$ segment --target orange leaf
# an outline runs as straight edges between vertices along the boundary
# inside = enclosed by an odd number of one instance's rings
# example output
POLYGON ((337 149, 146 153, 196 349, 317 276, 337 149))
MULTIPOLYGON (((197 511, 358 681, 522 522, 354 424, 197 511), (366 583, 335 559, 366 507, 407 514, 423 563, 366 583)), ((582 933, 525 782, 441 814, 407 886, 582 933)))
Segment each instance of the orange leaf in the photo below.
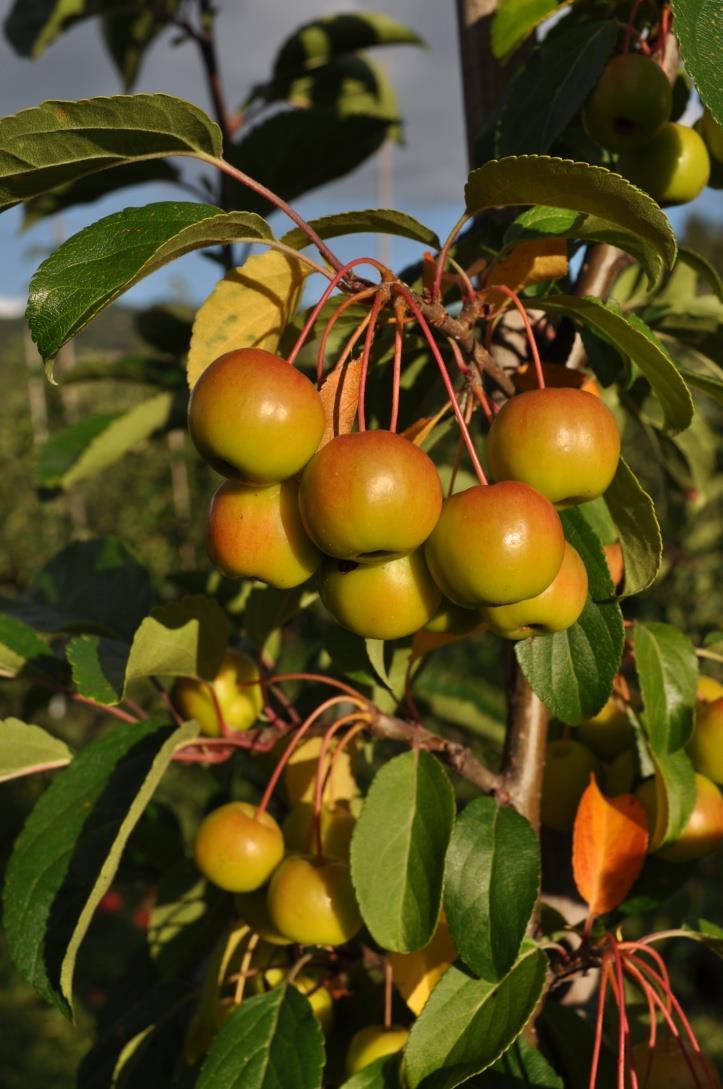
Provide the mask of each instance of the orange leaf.
POLYGON ((575 883, 580 894, 589 904, 591 918, 610 911, 622 902, 640 873, 645 860, 648 843, 647 821, 642 803, 633 794, 625 794, 612 798, 605 797, 598 788, 593 774, 591 780, 580 801, 575 820, 573 836, 573 868, 575 883))
POLYGON ((343 365, 337 365, 330 373, 324 382, 319 392, 325 410, 326 422, 319 448, 324 447, 336 434, 345 434, 351 432, 357 412, 361 375, 361 356, 344 361, 343 365))
POLYGON ((447 402, 434 416, 420 418, 406 428, 400 435, 417 445, 421 447, 443 417, 452 406, 447 402))
MULTIPOLYGON (((566 243, 564 239, 548 238, 544 239, 521 242, 501 261, 493 268, 488 279, 488 286, 503 284, 518 292, 523 286, 559 278, 565 275, 568 267, 566 243)), ((489 300, 493 301, 496 296, 492 293, 489 300)))

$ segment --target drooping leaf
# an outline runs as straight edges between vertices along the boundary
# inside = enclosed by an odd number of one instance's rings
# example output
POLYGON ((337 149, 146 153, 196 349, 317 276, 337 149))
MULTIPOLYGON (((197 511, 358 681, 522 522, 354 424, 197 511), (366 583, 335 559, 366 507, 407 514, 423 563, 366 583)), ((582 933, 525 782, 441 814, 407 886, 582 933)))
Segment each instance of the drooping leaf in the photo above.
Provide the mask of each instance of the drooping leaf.
POLYGON ((479 797, 470 802, 457 820, 448 848, 444 895, 445 910, 454 943, 466 965, 477 975, 489 980, 500 979, 516 961, 539 892, 540 876, 540 855, 536 835, 527 820, 510 807, 501 805, 491 797, 479 797))
POLYGON ((624 641, 624 628, 620 608, 616 603, 595 604, 589 599, 577 622, 565 631, 530 638, 517 642, 515 651, 518 662, 530 685, 554 716, 567 723, 575 724, 599 711, 610 695, 613 678, 619 667, 624 641))
POLYGON ((623 354, 629 356, 648 381, 663 410, 666 429, 674 433, 685 429, 691 422, 694 410, 691 396, 674 362, 650 328, 634 314, 622 315, 596 298, 559 295, 535 301, 537 307, 551 313, 564 313, 581 321, 610 340, 623 354))
POLYGON ((45 360, 53 358, 63 344, 82 329, 107 305, 141 279, 188 252, 227 242, 272 240, 271 232, 264 221, 253 213, 224 213, 212 206, 192 203, 162 202, 144 207, 127 209, 103 218, 67 240, 37 270, 31 282, 26 317, 39 352, 45 360))
POLYGON ((244 622, 246 633, 251 642, 261 651, 274 632, 299 612, 309 606, 318 596, 312 581, 290 589, 284 590, 269 586, 255 587, 250 591, 244 612, 244 622))
POLYGON ((714 376, 695 371, 691 371, 683 368, 678 368, 687 385, 700 390, 715 400, 719 405, 723 405, 723 380, 719 379, 714 376))
MULTIPOLYGON (((326 239, 360 233, 387 234, 410 239, 437 249, 442 248, 437 233, 406 213, 390 209, 367 209, 354 212, 337 213, 308 221, 310 225, 322 239, 326 239)), ((310 244, 306 235, 300 228, 295 228, 282 237, 281 241, 293 248, 304 248, 310 244)))
POLYGON ((508 91, 496 132, 496 144, 499 156, 546 152, 580 110, 599 77, 615 46, 619 28, 612 19, 575 25, 543 40, 520 68, 508 91))
POLYGON ((144 440, 149 438, 168 424, 173 403, 173 394, 162 392, 122 413, 90 416, 53 434, 40 452, 37 468, 38 483, 45 488, 69 489, 82 479, 100 473, 144 440))
POLYGON ((8 718, 0 722, 0 783, 33 772, 51 770, 63 767, 69 763, 73 756, 72 752, 65 743, 38 726, 26 723, 16 718, 8 718))
POLYGON ((158 675, 183 676, 212 679, 219 670, 229 640, 229 623, 223 608, 213 599, 200 595, 187 597, 178 601, 156 607, 143 621, 134 635, 126 671, 126 682, 136 678, 158 675))
POLYGON ((285 985, 248 999, 230 1014, 213 1040, 196 1083, 197 1089, 282 1089, 319 1089, 324 1058, 323 1033, 309 1002, 296 987, 285 985))
MULTIPOLYGON (((101 8, 102 0, 15 0, 4 22, 4 30, 6 38, 16 52, 21 56, 37 58, 59 35, 67 30, 77 22, 97 14, 101 8)), ((114 0, 106 0, 106 6, 110 6, 114 0)), ((121 0, 115 0, 119 5, 121 0)))
POLYGON ((624 559, 624 579, 621 597, 629 596, 640 592, 650 586, 659 571, 663 551, 662 538, 652 499, 644 490, 626 462, 621 457, 614 478, 604 496, 606 506, 618 531, 624 559))
POLYGON ((675 237, 663 212, 651 198, 621 177, 604 168, 547 156, 526 155, 490 161, 470 174, 465 189, 466 210, 469 216, 474 216, 487 208, 539 204, 597 216, 625 232, 637 233, 650 246, 651 262, 655 263, 657 278, 674 263, 676 252, 675 237))
POLYGON ((139 95, 92 98, 78 102, 52 100, 0 120, 0 210, 57 188, 94 172, 136 161, 182 155, 217 157, 221 151, 221 132, 199 107, 168 95, 143 94, 139 95))
POLYGON ((0 668, 6 675, 15 676, 28 665, 33 672, 39 671, 46 672, 45 667, 52 662, 52 650, 33 628, 17 617, 0 613, 0 668))
POLYGON ((153 720, 117 729, 88 744, 53 782, 36 805, 15 845, 7 870, 4 923, 12 956, 22 975, 49 1001, 68 1016, 72 1011, 72 981, 78 949, 99 902, 114 877, 125 843, 156 787, 179 743, 194 733, 190 724, 177 729, 153 720))
POLYGON ((594 601, 604 601, 609 599, 615 591, 600 540, 589 523, 576 507, 560 512, 566 539, 576 550, 584 562, 588 575, 590 595, 594 601))
POLYGON ((116 67, 126 91, 131 90, 136 81, 146 51, 161 30, 168 26, 167 19, 180 7, 180 0, 163 0, 149 8, 143 2, 135 4, 136 10, 126 4, 121 10, 116 11, 112 9, 104 14, 101 21, 102 36, 107 50, 116 67))
POLYGON ((409 1089, 451 1089, 486 1069, 512 1044, 525 1027, 539 1000, 544 985, 546 958, 538 949, 525 953, 499 982, 476 979, 454 965, 444 974, 412 1028, 404 1059, 404 1071, 409 1089))
POLYGON ((498 60, 504 59, 526 39, 539 24, 547 18, 560 5, 560 0, 500 0, 496 8, 492 24, 491 36, 492 52, 498 60))
POLYGON ((323 446, 336 435, 345 434, 352 431, 357 412, 361 378, 361 356, 358 355, 336 365, 326 378, 320 390, 320 394, 325 410, 325 429, 319 445, 323 446))
POLYGON ((645 861, 648 844, 648 832, 643 805, 633 794, 626 794, 610 798, 602 794, 595 779, 592 775, 591 781, 582 796, 576 814, 573 833, 573 870, 575 883, 579 893, 588 904, 590 917, 606 914, 622 903, 641 871, 645 861))
POLYGON ((251 256, 243 265, 228 272, 198 310, 194 323, 187 364, 187 378, 191 389, 207 366, 225 352, 239 348, 252 347, 275 351, 285 327, 296 308, 308 269, 288 254, 270 251, 251 256))
POLYGON ((351 856, 352 879, 363 918, 376 941, 387 950, 405 952, 420 949, 428 943, 437 924, 441 902, 445 855, 454 821, 454 793, 450 782, 440 763, 426 751, 415 750, 396 757, 383 766, 377 774, 368 793, 352 839, 351 856))
POLYGON ((130 648, 127 643, 95 635, 80 635, 69 641, 66 650, 66 655, 72 670, 73 680, 80 694, 101 704, 111 705, 119 703, 123 693, 125 682, 125 672, 130 648))
POLYGON ((148 183, 173 183, 179 179, 179 172, 175 166, 163 159, 139 161, 116 167, 110 172, 94 173, 27 200, 23 207, 23 229, 27 229, 41 219, 54 215, 68 208, 93 202, 121 189, 148 183))
POLYGON ((681 749, 689 740, 693 730, 698 669, 695 651, 690 639, 681 631, 670 624, 658 622, 635 623, 633 634, 636 668, 643 698, 644 709, 641 719, 655 755, 668 754, 681 749))
POLYGON ((673 0, 672 5, 676 32, 686 70, 692 77, 702 100, 709 108, 719 125, 723 125, 723 90, 720 79, 720 56, 723 43, 723 14, 717 0, 673 0))

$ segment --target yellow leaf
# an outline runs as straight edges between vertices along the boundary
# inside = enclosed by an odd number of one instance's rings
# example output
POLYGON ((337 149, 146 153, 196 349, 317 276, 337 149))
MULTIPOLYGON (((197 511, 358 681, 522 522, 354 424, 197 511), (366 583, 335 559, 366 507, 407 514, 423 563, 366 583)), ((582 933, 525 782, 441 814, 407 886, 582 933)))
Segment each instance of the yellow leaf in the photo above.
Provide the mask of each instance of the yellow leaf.
POLYGON ((410 425, 401 433, 403 437, 421 447, 434 430, 443 417, 452 406, 447 402, 442 407, 436 414, 430 417, 422 417, 410 425))
POLYGON ((203 371, 219 356, 227 351, 248 347, 256 347, 275 352, 284 329, 297 306, 308 267, 292 256, 271 249, 263 253, 252 256, 241 266, 232 270, 220 281, 200 308, 195 318, 187 366, 188 384, 192 388, 203 371))
POLYGON ((347 360, 333 368, 320 389, 320 395, 326 415, 326 426, 319 447, 326 445, 335 436, 351 432, 357 412, 361 378, 361 356, 347 360))
MULTIPOLYGON (((503 284, 516 291, 527 285, 559 278, 565 275, 568 267, 566 243, 564 239, 550 238, 522 242, 515 246, 511 253, 492 269, 488 281, 488 285, 503 284)), ((495 298, 491 294, 490 302, 495 298)))
POLYGON ((388 957, 392 970, 395 985, 411 1010, 418 1015, 426 1002, 429 995, 443 973, 456 958, 457 953, 452 941, 446 921, 442 917, 430 942, 423 949, 409 954, 389 953, 388 957))

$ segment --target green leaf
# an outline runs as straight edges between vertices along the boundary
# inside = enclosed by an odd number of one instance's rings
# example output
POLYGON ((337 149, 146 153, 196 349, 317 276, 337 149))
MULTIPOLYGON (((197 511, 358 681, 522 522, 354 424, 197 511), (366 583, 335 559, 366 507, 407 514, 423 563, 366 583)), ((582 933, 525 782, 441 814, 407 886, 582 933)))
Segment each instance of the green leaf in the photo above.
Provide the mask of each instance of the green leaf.
POLYGON ((599 711, 610 695, 613 678, 619 667, 624 641, 624 626, 619 606, 615 603, 595 604, 589 599, 577 623, 564 631, 522 640, 514 646, 517 660, 530 685, 554 716, 569 724, 576 724, 599 711))
POLYGON ((285 40, 278 52, 273 65, 275 79, 297 74, 300 70, 317 68, 336 57, 377 46, 405 44, 424 44, 422 39, 414 32, 387 14, 361 11, 320 17, 304 24, 285 40))
POLYGON ((55 625, 50 630, 98 628, 106 633, 130 640, 142 618, 150 608, 151 598, 150 578, 146 570, 117 539, 109 537, 73 543, 54 556, 42 570, 35 575, 31 589, 31 604, 48 605, 55 615, 55 625))
POLYGON ((708 284, 712 289, 717 298, 723 302, 723 280, 714 266, 701 254, 687 246, 679 246, 678 260, 693 269, 699 278, 708 284))
POLYGON ((120 75, 125 90, 129 91, 136 82, 145 53, 157 35, 168 26, 167 17, 174 14, 180 6, 180 0, 162 0, 149 9, 143 2, 137 3, 135 11, 126 4, 120 11, 112 10, 104 14, 101 20, 101 31, 106 48, 120 75))
POLYGON ((603 544, 611 544, 618 540, 619 535, 618 530, 610 514, 604 498, 601 496, 594 500, 580 504, 575 508, 592 530, 599 541, 603 544))
POLYGON ((714 376, 695 371, 679 368, 681 374, 688 385, 698 389, 711 397, 719 404, 723 404, 723 380, 714 376))
POLYGON ((106 705, 114 705, 120 701, 124 688, 125 673, 129 651, 128 644, 95 635, 82 635, 76 637, 69 642, 66 649, 66 655, 72 670, 73 680, 79 692, 84 696, 106 705))
POLYGON ((124 413, 89 417, 53 434, 40 452, 37 469, 38 482, 42 487, 67 490, 83 479, 101 472, 114 463, 139 444, 168 425, 173 404, 173 394, 163 392, 135 406, 124 413))
POLYGON ((580 110, 599 77, 615 46, 619 28, 615 21, 606 20, 573 26, 541 42, 518 72, 508 91, 496 132, 496 145, 499 156, 546 152, 580 110))
POLYGON ((600 540, 583 513, 577 507, 559 512, 567 541, 574 547, 581 557, 587 569, 590 595, 594 601, 604 601, 610 599, 615 591, 600 540))
POLYGON ((680 836, 688 821, 695 805, 696 793, 695 772, 692 763, 685 750, 680 749, 673 753, 662 752, 654 754, 655 767, 665 792, 666 802, 667 824, 663 832, 661 845, 675 841, 680 836))
POLYGON ((62 767, 68 764, 73 757, 73 753, 64 742, 48 733, 39 726, 28 724, 16 718, 8 718, 0 722, 0 783, 5 781, 39 771, 44 771, 62 767))
POLYGON ((656 269, 656 279, 660 278, 664 269, 672 267, 676 254, 676 240, 666 216, 652 199, 620 176, 602 167, 546 156, 527 155, 490 161, 470 174, 465 189, 466 209, 469 217, 489 208, 541 204, 597 216, 623 231, 638 234, 650 248, 651 260, 656 269))
POLYGON ((159 974, 163 977, 171 979, 186 975, 192 976, 197 965, 212 947, 223 927, 228 909, 228 899, 221 890, 205 881, 192 859, 185 859, 167 871, 161 881, 151 912, 147 935, 149 953, 159 974))
POLYGON ((672 4, 675 26, 675 33, 680 45, 681 54, 687 71, 693 79, 703 102, 711 111, 719 125, 723 125, 723 86, 720 79, 720 59, 723 42, 723 12, 717 0, 673 0, 672 4))
POLYGON ((455 805, 453 788, 443 768, 435 758, 422 749, 399 755, 384 765, 377 774, 368 793, 353 835, 351 850, 351 874, 362 916, 374 939, 387 950, 408 952, 422 948, 429 942, 437 924, 441 902, 445 854, 454 822, 455 805))
POLYGON ((38 636, 33 628, 18 618, 0 613, 0 670, 7 675, 16 676, 28 664, 33 668, 44 671, 43 667, 52 657, 52 650, 45 641, 38 636))
POLYGON ((98 13, 102 0, 16 0, 4 22, 5 37, 20 56, 37 58, 61 34, 77 22, 98 13))
POLYGON ((490 1068, 468 1085, 470 1089, 529 1089, 564 1089, 563 1081, 548 1063, 539 1050, 520 1037, 505 1054, 490 1068))
POLYGON ((662 272, 659 248, 657 244, 638 234, 634 226, 634 217, 628 216, 625 223, 615 222, 597 215, 576 212, 544 205, 539 205, 531 208, 520 214, 507 229, 504 236, 505 245, 509 246, 519 241, 532 240, 553 236, 560 238, 570 238, 586 242, 604 242, 622 249, 636 258, 644 269, 649 282, 652 286, 661 278, 662 272))
POLYGON ((641 719, 655 755, 675 752, 687 743, 693 731, 698 667, 693 644, 683 632, 669 624, 657 622, 641 623, 636 621, 633 635, 636 666, 644 707, 641 719))
POLYGON ((196 1083, 196 1089, 314 1089, 320 1088, 324 1058, 324 1046, 322 1030, 308 1000, 293 986, 284 985, 246 1000, 232 1012, 214 1038, 196 1083))
POLYGON ((22 976, 63 1013, 71 1016, 73 974, 77 952, 98 904, 112 882, 126 841, 162 777, 178 744, 194 734, 190 723, 178 729, 154 720, 118 728, 87 745, 41 796, 17 840, 7 870, 4 923, 11 953, 22 976))
POLYGON ((343 1083, 340 1089, 399 1089, 400 1085, 398 1070, 399 1064, 399 1054, 393 1054, 380 1057, 363 1068, 343 1083))
POLYGON ((23 207, 23 230, 32 226, 41 219, 78 205, 92 203, 118 190, 132 186, 149 183, 172 183, 179 180, 179 171, 171 164, 163 160, 144 160, 117 167, 110 172, 91 174, 27 200, 23 207))
MULTIPOLYGON (((353 171, 380 147, 389 134, 391 123, 396 120, 396 113, 386 118, 362 115, 341 117, 336 110, 323 106, 311 106, 303 109, 286 110, 273 115, 257 125, 240 142, 229 147, 226 156, 229 162, 287 201, 292 201, 308 191, 329 183, 353 171)), ((266 214, 271 207, 269 202, 240 184, 231 182, 228 189, 233 207, 266 214)))
POLYGON ((217 674, 227 647, 230 632, 228 618, 218 602, 205 596, 197 595, 156 607, 143 621, 134 636, 126 672, 126 682, 138 678, 156 675, 183 676, 211 679, 217 674))
POLYGON ((451 1089, 487 1068, 507 1050, 523 1030, 537 1005, 543 989, 547 963, 544 955, 537 949, 525 953, 499 982, 476 979, 454 966, 448 969, 432 992, 411 1031, 404 1058, 404 1069, 409 1089, 451 1089))
POLYGON ((493 19, 491 33, 492 54, 499 60, 504 58, 521 44, 541 22, 545 20, 559 6, 559 0, 499 0, 493 19))
POLYGON ((318 595, 309 582, 288 590, 282 590, 267 586, 254 588, 249 595, 244 614, 245 626, 248 637, 257 648, 262 649, 273 632, 282 626, 300 611, 306 608, 316 600, 318 595))
POLYGON ((177 155, 217 157, 222 150, 220 129, 197 107, 167 94, 139 95, 92 98, 78 102, 52 100, 0 120, 0 210, 59 187, 91 173, 131 162, 177 155))
POLYGON ((127 209, 103 218, 67 240, 37 270, 31 281, 26 317, 39 352, 45 360, 53 358, 63 344, 82 329, 107 305, 138 281, 176 258, 194 250, 232 241, 254 242, 273 239, 266 222, 253 213, 225 213, 213 206, 193 203, 161 202, 144 207, 127 209))
POLYGON ((619 351, 630 357, 648 381, 663 410, 666 430, 674 433, 685 429, 691 423, 694 408, 691 396, 674 362, 652 331, 637 315, 630 313, 624 316, 592 296, 584 297, 558 295, 535 300, 535 305, 546 312, 564 313, 581 321, 610 340, 619 351))
POLYGON ((528 821, 509 806, 501 806, 497 800, 489 797, 479 797, 469 803, 458 818, 448 848, 444 895, 444 906, 454 944, 466 965, 477 975, 489 980, 501 979, 516 961, 538 896, 540 884, 540 853, 536 836, 528 821))
POLYGON ((614 478, 604 496, 605 503, 619 534, 624 560, 624 580, 621 597, 629 596, 640 592, 652 584, 660 567, 663 549, 662 538, 652 499, 644 490, 626 462, 621 457, 614 478))
MULTIPOLYGON (((358 211, 339 213, 308 221, 321 238, 325 239, 359 233, 386 234, 407 238, 437 249, 441 248, 441 243, 436 233, 408 214, 390 209, 367 209, 358 211)), ((300 228, 295 228, 281 238, 283 243, 296 249, 302 249, 310 244, 308 238, 300 228)))

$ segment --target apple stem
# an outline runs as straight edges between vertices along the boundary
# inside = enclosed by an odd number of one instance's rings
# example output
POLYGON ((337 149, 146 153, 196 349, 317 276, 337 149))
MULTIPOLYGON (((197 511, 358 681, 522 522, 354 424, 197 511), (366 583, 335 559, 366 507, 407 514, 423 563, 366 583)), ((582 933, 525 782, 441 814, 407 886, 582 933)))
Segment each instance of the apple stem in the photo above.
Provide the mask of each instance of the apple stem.
POLYGON ((322 308, 332 293, 344 279, 348 272, 358 265, 363 264, 380 265, 372 258, 359 258, 351 261, 342 266, 338 267, 336 273, 332 278, 308 317, 288 358, 288 362, 293 365, 302 347, 322 308))
POLYGON ((429 325, 412 293, 406 286, 402 284, 400 290, 407 304, 414 314, 420 326, 438 367, 460 430, 477 477, 481 484, 487 485, 488 481, 483 470, 457 400, 456 394, 440 351, 429 325))
POLYGON ((478 369, 467 364, 463 358, 460 346, 451 336, 448 342, 458 368, 467 380, 467 386, 480 405, 488 423, 492 422, 495 412, 486 395, 478 369))
POLYGON ((462 229, 465 225, 469 217, 466 211, 455 224, 443 245, 438 258, 432 289, 432 302, 438 301, 441 295, 441 286, 444 269, 446 265, 451 247, 462 229))
MULTIPOLYGON (((346 695, 336 695, 322 702, 302 723, 295 732, 289 744, 280 758, 267 784, 257 810, 257 815, 262 814, 266 810, 281 775, 292 754, 296 750, 304 736, 325 712, 339 704, 350 702, 350 697, 346 695)), ((357 702, 361 708, 366 710, 367 702, 360 698, 357 702)))
POLYGON ((389 429, 392 432, 396 433, 398 425, 402 355, 403 351, 404 326, 403 315, 403 300, 397 297, 394 302, 395 324, 392 387, 392 400, 389 429))
POLYGON ((369 319, 366 326, 366 332, 362 357, 359 389, 358 412, 358 422, 359 432, 366 431, 365 401, 366 383, 371 353, 376 331, 376 322, 381 309, 385 301, 383 293, 380 289, 375 295, 369 315, 369 319))
POLYGON ((342 716, 334 722, 324 734, 317 763, 315 782, 313 810, 313 825, 315 833, 317 858, 320 863, 324 859, 323 851, 321 822, 322 800, 324 787, 331 778, 331 760, 329 760, 329 767, 325 775, 325 767, 330 744, 334 735, 347 724, 357 722, 359 718, 359 710, 342 715, 342 716))
POLYGON ((480 295, 484 295, 497 291, 503 294, 513 302, 522 318, 535 368, 539 388, 544 390, 545 384, 543 370, 539 352, 529 316, 517 293, 503 284, 496 284, 485 289, 480 295))
POLYGON ((249 936, 246 948, 244 952, 236 985, 234 997, 234 1003, 237 1007, 242 1001, 247 979, 250 974, 250 967, 256 945, 260 939, 258 934, 253 933, 249 936))
POLYGON ((333 752, 329 761, 329 765, 325 773, 324 783, 322 789, 322 796, 331 781, 335 767, 342 753, 355 737, 369 728, 370 721, 369 716, 354 715, 360 721, 348 731, 335 747, 333 752))
POLYGON ((389 1030, 392 1026, 393 983, 393 977, 392 966, 388 957, 384 957, 384 984, 385 988, 384 995, 384 1028, 389 1030))
POLYGON ((610 971, 609 959, 606 954, 601 964, 596 1025, 589 1083, 587 1089, 595 1089, 597 1082, 597 1076, 603 1036, 605 1002, 610 971))
MULTIPOLYGON (((364 704, 365 710, 368 705, 361 693, 346 683, 334 678, 320 674, 305 672, 289 672, 291 673, 275 674, 266 679, 266 684, 279 684, 292 681, 305 681, 320 684, 325 684, 347 694, 364 704)), ((239 687, 257 682, 239 682, 239 687)))
POLYGON ((337 321, 349 307, 377 293, 378 287, 375 285, 344 299, 328 321, 321 338, 319 349, 317 354, 316 373, 317 386, 321 386, 323 378, 326 349, 329 336, 337 321))
POLYGON ((624 989, 623 962, 619 947, 616 938, 611 934, 608 939, 613 951, 619 1011, 618 1062, 618 1089, 625 1089, 625 1073, 627 1063, 631 1068, 631 1075, 632 1089, 638 1089, 637 1079, 632 1061, 630 1029, 627 1014, 624 989))
POLYGON ((631 9, 627 23, 625 37, 623 47, 623 55, 627 54, 630 50, 633 36, 635 32, 634 26, 638 12, 643 0, 635 0, 631 9))
POLYGON ((467 304, 474 305, 476 298, 476 292, 471 280, 465 269, 456 261, 452 258, 448 258, 449 263, 456 271, 461 293, 467 295, 467 304))

